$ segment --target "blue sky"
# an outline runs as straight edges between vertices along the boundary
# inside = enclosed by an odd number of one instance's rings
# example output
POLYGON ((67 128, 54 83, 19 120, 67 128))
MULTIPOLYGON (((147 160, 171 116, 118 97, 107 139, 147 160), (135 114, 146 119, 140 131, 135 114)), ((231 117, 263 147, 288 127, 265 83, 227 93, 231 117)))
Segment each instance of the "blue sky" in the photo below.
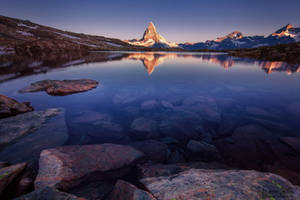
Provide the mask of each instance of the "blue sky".
POLYGON ((245 35, 265 35, 273 32, 289 22, 296 26, 300 26, 300 0, 210 0, 128 0, 124 1, 118 0, 0 0, 0 15, 28 19, 34 22, 70 31, 94 34, 123 39, 140 38, 149 22, 153 21, 159 33, 164 36, 167 40, 177 42, 192 42, 203 41, 225 35, 235 30, 239 30, 245 35))

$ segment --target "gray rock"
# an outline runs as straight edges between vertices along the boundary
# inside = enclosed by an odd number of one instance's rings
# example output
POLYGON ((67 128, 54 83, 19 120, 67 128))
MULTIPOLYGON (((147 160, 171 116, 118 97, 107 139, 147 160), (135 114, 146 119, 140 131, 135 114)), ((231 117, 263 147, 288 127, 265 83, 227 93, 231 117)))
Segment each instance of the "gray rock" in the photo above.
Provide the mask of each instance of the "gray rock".
POLYGON ((41 128, 46 121, 52 117, 56 116, 60 111, 60 109, 49 109, 45 111, 38 111, 30 112, 26 113, 0 120, 0 145, 4 145, 10 143, 23 136, 33 132, 41 128))
POLYGON ((299 199, 300 192, 299 188, 293 185, 288 181, 280 176, 269 173, 263 173, 254 171, 232 170, 210 170, 193 169, 171 176, 165 176, 146 178, 140 180, 144 185, 158 200, 183 199, 197 199, 201 200, 208 199, 222 200, 225 199, 245 199, 249 200, 266 199, 283 199, 295 200, 299 199))

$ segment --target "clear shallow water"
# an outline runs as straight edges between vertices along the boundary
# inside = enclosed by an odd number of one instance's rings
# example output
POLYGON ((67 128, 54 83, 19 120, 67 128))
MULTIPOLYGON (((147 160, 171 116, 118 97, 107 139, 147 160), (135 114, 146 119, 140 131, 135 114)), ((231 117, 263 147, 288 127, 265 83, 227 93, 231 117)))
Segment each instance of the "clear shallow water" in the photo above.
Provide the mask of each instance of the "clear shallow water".
MULTIPOLYGON (((122 60, 84 64, 52 70, 44 74, 36 74, 8 81, 0 84, 0 93, 21 101, 30 101, 36 110, 61 107, 66 109, 66 120, 69 131, 69 136, 66 145, 73 144, 117 143, 128 144, 134 141, 150 139, 161 140, 167 137, 176 138, 183 148, 190 139, 202 140, 216 145, 227 163, 233 166, 270 171, 291 171, 296 174, 300 173, 299 152, 292 146, 283 142, 282 137, 292 137, 295 141, 299 141, 300 133, 300 73, 299 66, 293 66, 279 62, 258 61, 242 58, 234 58, 223 54, 205 53, 134 53, 118 52, 117 55, 123 55, 122 60), (16 91, 33 82, 46 79, 80 79, 82 78, 97 80, 101 84, 95 89, 87 92, 64 96, 50 96, 43 92, 25 94, 21 94, 16 91), (280 169, 274 168, 279 162, 280 169)), ((116 53, 112 53, 111 57, 115 57, 116 53)))

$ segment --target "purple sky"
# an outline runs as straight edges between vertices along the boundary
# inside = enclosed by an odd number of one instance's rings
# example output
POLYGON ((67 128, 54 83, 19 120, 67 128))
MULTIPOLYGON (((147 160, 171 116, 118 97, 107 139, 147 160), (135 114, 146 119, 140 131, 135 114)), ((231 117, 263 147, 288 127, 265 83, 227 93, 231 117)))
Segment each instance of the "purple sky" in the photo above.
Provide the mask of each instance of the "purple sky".
POLYGON ((289 23, 299 27, 300 25, 300 0, 225 0, 146 0, 129 0, 131 1, 119 0, 0 0, 0 15, 28 19, 34 22, 70 31, 94 34, 110 37, 125 39, 141 38, 144 31, 150 21, 153 21, 159 33, 164 36, 167 40, 175 42, 194 42, 203 41, 225 35, 235 30, 239 30, 245 35, 264 35, 269 34, 289 23))

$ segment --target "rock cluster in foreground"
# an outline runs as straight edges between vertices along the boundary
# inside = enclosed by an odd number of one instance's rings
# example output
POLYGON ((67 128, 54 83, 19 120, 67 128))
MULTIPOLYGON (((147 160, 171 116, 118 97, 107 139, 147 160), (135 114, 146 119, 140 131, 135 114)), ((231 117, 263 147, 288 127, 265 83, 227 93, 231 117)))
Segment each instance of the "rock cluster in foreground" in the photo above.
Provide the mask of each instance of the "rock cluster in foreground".
MULTIPOLYGON (((19 200, 40 199, 52 200, 53 199, 75 199, 73 200, 86 199, 127 200, 167 200, 214 199, 218 200, 225 199, 245 199, 249 200, 264 199, 275 199, 296 200, 300 198, 300 191, 299 187, 293 185, 285 179, 275 174, 243 170, 234 170, 220 169, 226 167, 216 163, 203 163, 205 162, 167 165, 161 164, 154 164, 144 159, 144 154, 130 146, 111 144, 102 144, 100 145, 66 146, 45 150, 41 154, 38 176, 35 181, 35 191, 18 198, 19 200), (105 182, 113 180, 115 184, 106 190, 106 195, 101 197, 93 196, 92 189, 86 191, 91 194, 86 195, 77 191, 75 195, 73 188, 77 190, 81 190, 79 186, 86 185, 99 180, 105 185, 105 182), (137 170, 130 171, 125 169, 132 169, 137 167, 137 170), (128 178, 130 174, 132 178, 128 178)), ((101 185, 96 185, 96 189, 101 189, 101 185)))
POLYGON ((85 79, 81 79, 79 80, 45 80, 36 82, 20 90, 19 92, 23 93, 34 92, 44 91, 50 95, 57 96, 67 95, 69 94, 82 92, 90 90, 95 88, 98 86, 98 82, 94 80, 85 79))

